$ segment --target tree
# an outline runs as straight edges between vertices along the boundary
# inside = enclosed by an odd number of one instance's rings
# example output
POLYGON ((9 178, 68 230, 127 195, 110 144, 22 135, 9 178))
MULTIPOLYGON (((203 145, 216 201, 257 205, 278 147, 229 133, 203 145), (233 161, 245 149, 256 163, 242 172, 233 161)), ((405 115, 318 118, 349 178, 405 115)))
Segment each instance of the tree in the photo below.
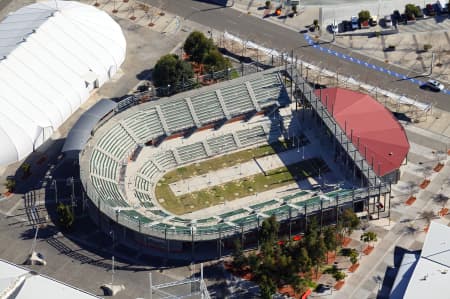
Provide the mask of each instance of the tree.
POLYGON ((271 5, 271 1, 265 1, 265 7, 266 9, 270 9, 271 5))
POLYGON ((316 19, 313 20, 313 24, 314 30, 315 30, 319 28, 319 21, 316 19))
POLYGON ((342 214, 340 218, 340 219, 342 226, 343 233, 349 235, 359 226, 360 222, 359 218, 356 215, 353 210, 349 209, 346 209, 342 214))
POLYGON ((437 193, 433 198, 433 199, 436 203, 441 204, 444 209, 446 205, 449 199, 450 198, 446 195, 442 193, 437 193))
POLYGON ((260 238, 261 243, 266 243, 270 246, 273 246, 278 236, 279 227, 279 223, 277 222, 276 217, 273 215, 264 220, 261 227, 260 238))
POLYGON ((178 56, 174 54, 168 54, 161 57, 157 62, 155 66, 152 74, 153 82, 156 87, 172 85, 172 86, 180 82, 185 81, 193 77, 194 73, 190 64, 184 61, 180 60, 178 56))
POLYGON ((377 235, 376 233, 371 231, 366 231, 368 232, 365 232, 361 235, 360 240, 366 243, 368 243, 369 246, 371 242, 377 241, 377 235))
MULTIPOLYGON (((327 248, 327 251, 336 251, 337 245, 336 231, 335 227, 331 226, 329 226, 325 228, 323 233, 324 237, 325 244, 327 248)), ((327 257, 328 259, 328 254, 327 257)))
POLYGON ((405 13, 409 18, 417 16, 419 14, 419 10, 416 5, 412 4, 406 4, 405 7, 405 13))
POLYGON ((232 255, 233 257, 233 264, 235 268, 240 269, 247 263, 246 258, 244 254, 243 255, 243 251, 241 242, 237 239, 236 239, 233 244, 234 246, 232 255))
POLYGON ((357 263, 359 254, 358 253, 356 250, 353 250, 350 252, 349 259, 352 265, 355 265, 357 263))
POLYGON ((296 263, 297 267, 300 272, 307 273, 310 269, 312 265, 312 263, 307 250, 306 248, 302 246, 298 251, 298 253, 296 257, 296 263))
POLYGON ((74 222, 75 219, 73 214, 69 205, 66 205, 61 202, 60 202, 56 209, 58 216, 58 221, 59 223, 64 229, 69 230, 72 226, 74 222))
POLYGON ((433 211, 424 211, 421 213, 421 217, 427 222, 427 225, 429 225, 432 219, 435 218, 435 215, 433 211))
POLYGON ((231 66, 231 65, 230 61, 226 58, 216 49, 213 49, 207 53, 204 58, 203 61, 204 62, 206 71, 210 72, 211 71, 218 71, 226 69, 231 66))
POLYGON ((5 186, 9 192, 14 192, 16 186, 16 182, 15 179, 11 178, 7 178, 6 183, 5 181, 5 186))
POLYGON ((336 271, 333 276, 336 280, 337 281, 343 280, 346 276, 344 272, 340 271, 336 271))
POLYGON ((29 175, 31 171, 31 165, 29 163, 25 162, 21 165, 22 172, 23 171, 25 176, 29 175))
POLYGON ((276 290, 276 286, 270 275, 262 275, 260 285, 259 283, 260 288, 261 296, 262 299, 271 299, 273 294, 275 294, 276 290))
POLYGON ((358 15, 360 22, 364 22, 369 20, 371 17, 370 12, 366 10, 361 10, 363 11, 360 11, 358 15))
POLYGON ((183 48, 185 52, 189 55, 191 60, 197 63, 202 63, 206 55, 210 50, 214 49, 214 47, 212 39, 208 39, 202 32, 197 31, 193 31, 187 38, 184 44, 183 48))
POLYGON ((295 5, 292 5, 292 10, 294 14, 297 14, 297 5, 293 4, 295 5))

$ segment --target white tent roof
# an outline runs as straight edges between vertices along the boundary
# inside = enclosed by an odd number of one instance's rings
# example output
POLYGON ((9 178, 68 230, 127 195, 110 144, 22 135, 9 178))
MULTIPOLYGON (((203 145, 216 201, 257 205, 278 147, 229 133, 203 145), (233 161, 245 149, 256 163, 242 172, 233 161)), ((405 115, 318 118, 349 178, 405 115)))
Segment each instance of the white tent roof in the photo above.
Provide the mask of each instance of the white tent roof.
POLYGON ((26 6, 11 14, 0 23, 0 117, 0 165, 5 165, 22 159, 45 141, 88 97, 94 78, 99 87, 113 76, 124 60, 126 51, 126 42, 120 26, 107 14, 92 6, 71 1, 47 1, 26 6), (90 74, 87 80, 86 74, 90 74))
POLYGON ((70 286, 42 275, 39 275, 26 269, 3 260, 0 260, 0 298, 6 298, 13 297, 17 299, 32 299, 36 298, 57 299, 98 299, 101 298, 84 291, 70 286), (15 294, 12 297, 11 294, 15 294))

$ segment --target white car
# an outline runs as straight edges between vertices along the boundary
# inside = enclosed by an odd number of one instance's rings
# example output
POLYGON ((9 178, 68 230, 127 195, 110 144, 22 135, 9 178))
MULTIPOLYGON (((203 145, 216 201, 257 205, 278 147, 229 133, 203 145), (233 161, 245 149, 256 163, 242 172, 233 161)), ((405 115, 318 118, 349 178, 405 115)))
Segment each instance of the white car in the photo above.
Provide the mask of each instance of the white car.
POLYGON ((333 23, 329 25, 329 29, 331 33, 337 34, 339 30, 338 25, 336 21, 333 21, 333 23))
POLYGON ((357 17, 356 16, 352 16, 351 18, 351 22, 352 30, 355 30, 359 28, 359 21, 357 17))
POLYGON ((444 85, 436 80, 428 80, 424 85, 424 87, 428 88, 434 91, 441 91, 445 88, 444 85))
POLYGON ((390 15, 386 15, 384 18, 385 27, 388 28, 392 26, 392 19, 390 15))

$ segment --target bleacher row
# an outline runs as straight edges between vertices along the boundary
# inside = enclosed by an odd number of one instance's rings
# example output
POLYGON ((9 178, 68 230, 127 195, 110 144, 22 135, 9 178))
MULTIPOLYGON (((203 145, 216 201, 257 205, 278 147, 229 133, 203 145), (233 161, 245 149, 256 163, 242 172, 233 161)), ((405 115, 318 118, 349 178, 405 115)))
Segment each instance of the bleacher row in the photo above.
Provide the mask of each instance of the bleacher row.
POLYGON ((142 144, 164 135, 168 135, 196 127, 201 127, 219 120, 232 118, 249 112, 267 108, 274 105, 283 106, 289 104, 290 100, 281 80, 279 72, 271 70, 259 73, 247 80, 234 80, 230 81, 219 89, 205 92, 198 92, 188 97, 171 99, 170 101, 158 103, 150 102, 137 106, 141 109, 130 109, 124 112, 123 124, 131 131, 131 135, 137 138, 136 142, 142 144))

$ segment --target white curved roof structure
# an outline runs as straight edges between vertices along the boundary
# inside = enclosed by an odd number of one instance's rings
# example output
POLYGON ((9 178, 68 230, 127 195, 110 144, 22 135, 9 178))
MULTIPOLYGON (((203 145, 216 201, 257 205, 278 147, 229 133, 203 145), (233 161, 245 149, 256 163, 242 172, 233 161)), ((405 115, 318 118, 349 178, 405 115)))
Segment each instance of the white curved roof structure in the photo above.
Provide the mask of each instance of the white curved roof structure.
POLYGON ((22 159, 44 142, 88 98, 91 90, 100 86, 112 77, 125 59, 126 42, 120 26, 109 16, 95 7, 71 1, 47 1, 33 4, 22 8, 11 14, 0 23, 0 164, 6 165, 22 159))

